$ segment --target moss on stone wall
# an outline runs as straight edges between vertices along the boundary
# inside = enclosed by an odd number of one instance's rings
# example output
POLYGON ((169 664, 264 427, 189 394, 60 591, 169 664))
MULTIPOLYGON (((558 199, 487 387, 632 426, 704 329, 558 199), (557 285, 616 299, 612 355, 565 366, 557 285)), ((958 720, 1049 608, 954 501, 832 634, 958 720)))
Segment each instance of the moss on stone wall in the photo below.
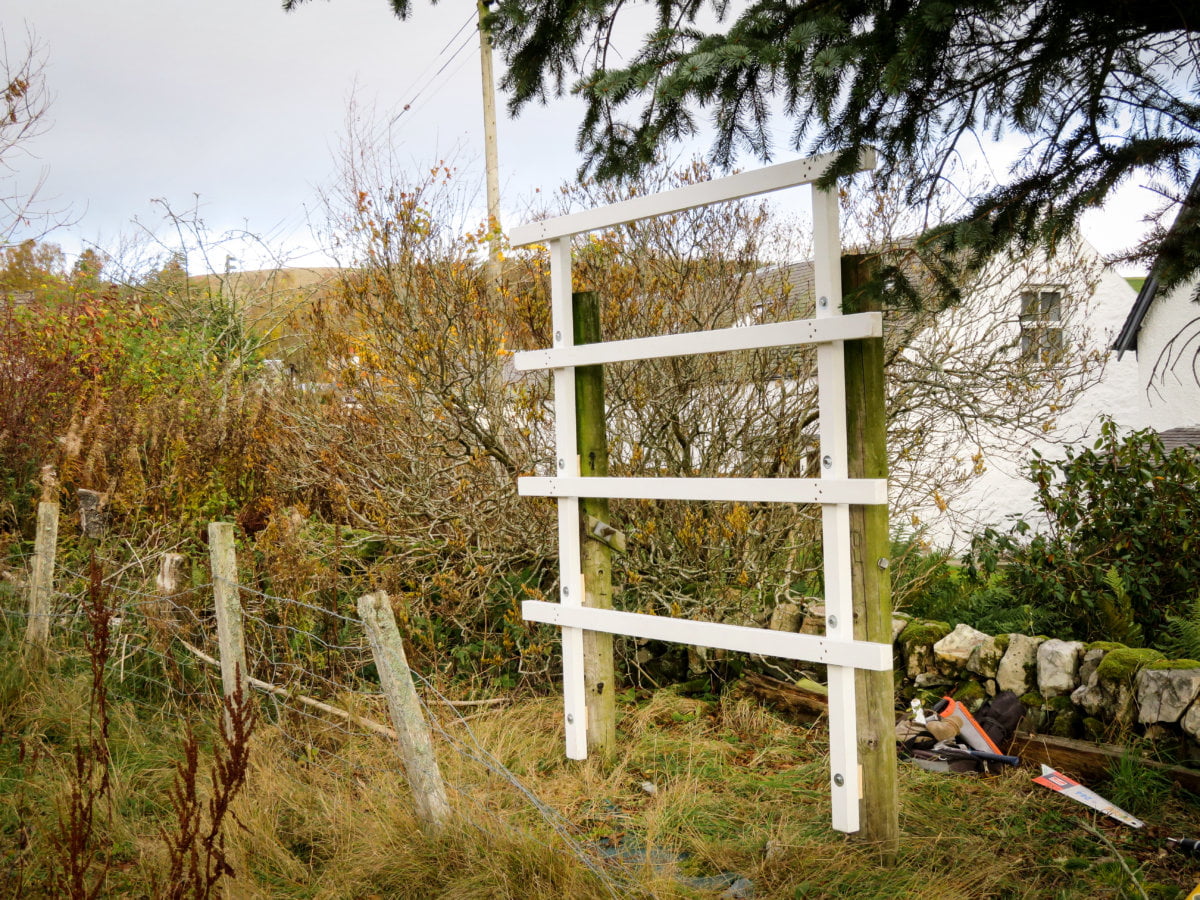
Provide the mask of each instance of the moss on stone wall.
POLYGON ((1158 660, 1164 659, 1164 654, 1156 650, 1145 648, 1120 648, 1109 651, 1096 669, 1097 678, 1104 681, 1129 683, 1141 668, 1158 660))
POLYGON ((1148 664, 1145 668, 1157 670, 1187 670, 1200 668, 1200 661, 1188 659, 1161 659, 1148 664))
POLYGON ((911 620, 905 627, 898 638, 900 643, 908 645, 932 645, 950 633, 951 627, 948 623, 937 621, 911 620))

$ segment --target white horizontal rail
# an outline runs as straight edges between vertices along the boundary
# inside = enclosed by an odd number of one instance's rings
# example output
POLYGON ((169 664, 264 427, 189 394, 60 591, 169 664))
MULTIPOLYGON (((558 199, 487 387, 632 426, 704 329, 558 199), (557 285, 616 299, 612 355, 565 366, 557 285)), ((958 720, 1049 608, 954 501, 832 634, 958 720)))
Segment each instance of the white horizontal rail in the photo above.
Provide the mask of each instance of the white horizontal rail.
POLYGON ((633 477, 530 477, 518 478, 518 491, 521 496, 573 497, 628 499, 694 500, 757 502, 783 502, 823 504, 882 505, 887 503, 887 479, 721 478, 633 477))
POLYGON ((521 614, 527 620, 606 633, 779 657, 823 664, 887 672, 893 666, 891 645, 864 641, 832 640, 824 637, 752 627, 698 621, 587 607, 574 607, 541 601, 523 601, 521 614))
POLYGON ((640 338, 568 347, 514 353, 513 362, 516 371, 529 371, 731 351, 882 337, 882 313, 869 312, 828 318, 796 320, 787 322, 640 338))
MULTIPOLYGON (((770 192, 815 181, 826 173, 837 154, 831 153, 779 164, 654 194, 634 198, 606 206, 514 227, 510 232, 511 244, 516 247, 547 241, 716 203, 770 192)), ((867 148, 859 154, 858 172, 875 168, 875 150, 867 148)))

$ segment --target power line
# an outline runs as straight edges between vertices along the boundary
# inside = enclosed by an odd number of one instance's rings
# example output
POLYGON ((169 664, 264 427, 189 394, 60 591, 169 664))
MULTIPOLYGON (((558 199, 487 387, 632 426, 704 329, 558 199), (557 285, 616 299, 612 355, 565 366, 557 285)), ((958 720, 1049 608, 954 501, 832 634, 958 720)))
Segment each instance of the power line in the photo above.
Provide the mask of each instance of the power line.
MULTIPOLYGON (((430 86, 476 38, 473 32, 462 42, 454 52, 412 97, 396 115, 389 121, 388 126, 392 125, 405 114, 430 86)), ((456 38, 466 26, 465 24, 454 37, 456 38)))

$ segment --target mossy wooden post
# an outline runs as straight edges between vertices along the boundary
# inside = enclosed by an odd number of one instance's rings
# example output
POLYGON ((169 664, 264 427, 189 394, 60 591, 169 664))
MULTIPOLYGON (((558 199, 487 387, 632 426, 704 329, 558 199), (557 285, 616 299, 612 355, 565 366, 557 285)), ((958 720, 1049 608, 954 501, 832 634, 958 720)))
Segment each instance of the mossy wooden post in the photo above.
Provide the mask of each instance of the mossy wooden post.
POLYGON ((358 612, 366 631, 396 733, 406 777, 413 795, 416 813, 424 828, 437 830, 448 821, 451 811, 429 731, 411 676, 401 638, 387 593, 378 592, 362 596, 358 602, 358 612))
MULTIPOLYGON (((616 750, 615 668, 612 634, 585 630, 583 637, 584 655, 584 679, 587 710, 587 751, 604 759, 611 758, 616 750)), ((575 377, 578 450, 581 476, 608 476, 608 457, 605 414, 603 366, 577 366, 575 377)), ((583 606, 612 609, 611 547, 590 535, 589 522, 609 523, 609 500, 602 498, 580 499, 581 541, 581 558, 584 586, 583 606)), ((600 301, 596 292, 577 292, 572 295, 575 345, 601 342, 600 301)))
MULTIPOLYGON (((897 768, 893 672, 860 670, 856 674, 858 753, 862 770, 861 839, 876 844, 886 865, 895 865, 899 844, 897 768)), ((883 338, 846 341, 845 356, 849 478, 886 478, 888 473, 883 338)), ((851 506, 852 587, 854 610, 854 639, 890 644, 892 640, 891 586, 889 569, 890 544, 887 506, 851 506)), ((879 301, 862 290, 872 273, 867 257, 847 256, 842 259, 843 309, 848 313, 880 310, 879 301)))
POLYGON ((51 600, 53 590, 59 511, 59 505, 56 501, 42 500, 38 507, 37 528, 29 594, 29 615, 25 637, 27 659, 32 664, 41 665, 48 647, 50 630, 51 600))
MULTIPOLYGON (((249 677, 246 663, 242 613, 239 592, 233 523, 211 522, 208 527, 214 601, 217 624, 223 695, 226 700, 239 696, 247 703, 249 696, 249 677)), ((227 712, 225 725, 232 726, 227 712)))

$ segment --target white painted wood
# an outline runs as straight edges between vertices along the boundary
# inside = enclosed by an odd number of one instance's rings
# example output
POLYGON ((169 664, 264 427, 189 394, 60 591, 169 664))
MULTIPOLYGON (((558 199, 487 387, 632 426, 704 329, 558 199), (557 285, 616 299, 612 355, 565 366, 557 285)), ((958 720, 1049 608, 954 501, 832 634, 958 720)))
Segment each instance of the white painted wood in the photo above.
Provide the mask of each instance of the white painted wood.
POLYGON ((567 366, 580 366, 795 345, 801 345, 882 336, 882 313, 870 312, 822 319, 809 319, 770 324, 615 341, 568 348, 525 351, 514 354, 513 365, 519 371, 554 369, 567 366))
MULTIPOLYGON (((849 832, 858 831, 860 770, 858 763, 855 682, 854 668, 841 666, 829 667, 830 712, 829 716, 832 820, 834 829, 849 832)), ((834 482, 847 478, 848 470, 844 342, 836 341, 817 346, 819 430, 822 479, 834 482)), ((842 501, 822 504, 826 634, 832 640, 853 639, 853 613, 849 506, 842 501)), ((814 189, 814 287, 817 297, 816 318, 827 321, 842 320, 841 253, 838 198, 835 191, 814 189)))
POLYGON ((827 671, 829 695, 829 711, 828 721, 830 750, 831 825, 835 830, 847 833, 857 832, 860 827, 861 770, 858 762, 856 704, 855 668, 832 666, 827 671))
MULTIPOLYGON (((835 154, 825 154, 787 162, 650 195, 630 199, 606 206, 515 227, 509 233, 512 246, 516 247, 552 240, 706 205, 770 192, 815 181, 826 172, 835 158, 835 154)), ((858 171, 869 170, 875 167, 875 151, 868 148, 860 154, 858 171)))
MULTIPOLYGON (((818 299, 816 319, 573 347, 570 241, 571 235, 814 181, 830 166, 831 156, 801 160, 516 228, 510 235, 515 246, 550 240, 553 348, 515 355, 518 370, 552 369, 554 373, 556 453, 551 477, 518 479, 520 494, 559 497, 560 603, 524 602, 524 618, 562 626, 567 756, 586 758, 586 713, 583 674, 583 631, 591 630, 824 663, 829 666, 832 827, 845 832, 858 831, 861 776, 857 756, 855 669, 891 670, 892 647, 853 639, 850 556, 849 504, 875 505, 887 503, 886 479, 848 479, 843 341, 881 335, 882 325, 879 314, 842 316, 837 195, 832 191, 814 189, 814 279, 818 299), (575 366, 810 343, 817 343, 821 474, 820 479, 580 478, 575 435, 574 376, 575 366), (578 497, 588 497, 819 503, 822 508, 827 623, 824 637, 583 607, 578 497)), ((874 167, 873 151, 860 157, 860 169, 874 167)))
MULTIPOLYGON (((587 630, 793 659, 835 666, 884 671, 892 668, 892 649, 890 645, 855 640, 836 640, 812 635, 774 631, 769 629, 698 621, 587 607, 572 607, 541 601, 523 601, 522 616, 528 620, 587 630)), ((852 727, 855 720, 852 713, 849 717, 852 727)))
POLYGON ((523 496, 621 498, 630 499, 701 500, 747 502, 779 502, 837 504, 880 505, 887 503, 887 483, 885 479, 802 479, 780 478, 576 477, 552 478, 527 476, 518 478, 518 493, 523 496))
POLYGON ((418 818, 426 829, 438 830, 451 818, 451 810, 426 719, 414 685, 393 611, 387 593, 377 592, 360 597, 356 606, 367 635, 397 738, 398 747, 418 818))
MULTIPOLYGON (((563 629, 562 642, 564 704, 564 723, 567 758, 584 759, 587 755, 586 728, 587 723, 582 630, 571 628, 563 629)), ((554 468, 559 475, 578 479, 580 472, 577 441, 574 366, 554 370, 555 449, 554 468)), ((558 537, 560 561, 560 602, 568 606, 580 606, 583 601, 580 522, 578 497, 564 497, 558 501, 558 537)), ((550 246, 552 327, 555 348, 570 350, 574 345, 571 250, 569 237, 552 241, 550 246)))

